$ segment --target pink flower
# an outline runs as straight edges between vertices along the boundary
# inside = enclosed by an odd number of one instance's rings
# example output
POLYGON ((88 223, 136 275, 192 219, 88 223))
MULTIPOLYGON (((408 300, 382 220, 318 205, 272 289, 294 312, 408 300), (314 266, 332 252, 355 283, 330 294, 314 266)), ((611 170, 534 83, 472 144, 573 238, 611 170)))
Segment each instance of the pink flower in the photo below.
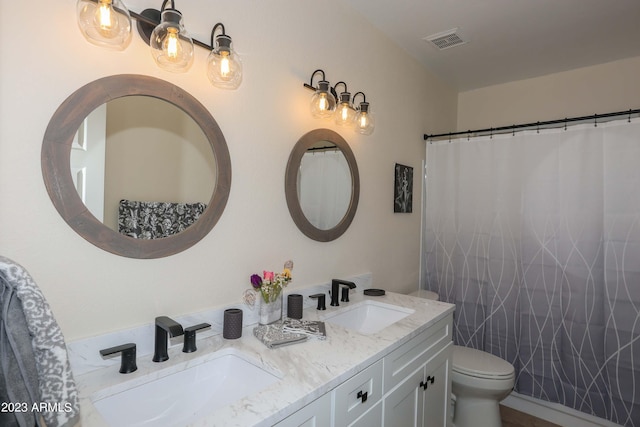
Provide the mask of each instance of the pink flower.
POLYGON ((274 273, 271 271, 263 271, 263 276, 264 280, 268 280, 270 281, 274 279, 274 273))

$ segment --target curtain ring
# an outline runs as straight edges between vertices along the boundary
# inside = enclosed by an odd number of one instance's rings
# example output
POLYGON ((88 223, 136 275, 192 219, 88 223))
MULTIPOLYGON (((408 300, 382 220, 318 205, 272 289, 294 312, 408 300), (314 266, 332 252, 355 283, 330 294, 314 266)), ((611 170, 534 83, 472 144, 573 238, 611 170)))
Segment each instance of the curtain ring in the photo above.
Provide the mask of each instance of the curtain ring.
POLYGON ((539 133, 539 127, 540 123, 538 120, 537 124, 537 128, 536 129, 538 135, 539 133))
POLYGON ((631 123, 631 117, 632 111, 630 108, 628 118, 628 123, 631 123))
POLYGON ((594 114, 594 127, 597 127, 598 126, 597 119, 597 114, 594 114))
POLYGON ((567 129, 567 119, 565 116, 564 127, 565 132, 567 129))
POLYGON ((490 128, 490 139, 494 138, 493 137, 493 128, 490 128))

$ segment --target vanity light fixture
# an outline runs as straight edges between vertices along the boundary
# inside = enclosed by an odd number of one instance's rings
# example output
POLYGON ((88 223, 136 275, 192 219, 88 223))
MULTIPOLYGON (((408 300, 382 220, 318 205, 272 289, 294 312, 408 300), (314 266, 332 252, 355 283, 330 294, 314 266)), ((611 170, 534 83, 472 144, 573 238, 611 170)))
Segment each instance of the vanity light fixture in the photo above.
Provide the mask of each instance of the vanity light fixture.
POLYGON ((189 69, 194 59, 194 44, 212 52, 208 60, 207 76, 216 87, 227 89, 236 89, 242 82, 242 63, 232 46, 231 37, 225 34, 224 26, 220 23, 215 25, 211 34, 211 45, 204 43, 189 36, 185 28, 181 12, 176 9, 174 0, 164 0, 160 10, 146 9, 139 13, 128 11, 122 0, 77 0, 77 17, 80 30, 89 42, 104 47, 121 50, 127 47, 131 39, 131 18, 136 19, 138 32, 143 40, 150 46, 153 59, 159 67, 172 72, 183 72, 189 69), (214 46, 214 33, 219 27, 223 33, 216 37, 214 46))
POLYGON ((99 46, 116 50, 122 50, 127 47, 131 39, 131 20, 129 12, 124 4, 119 0, 78 0, 76 7, 78 24, 81 31, 85 38, 91 43, 99 46))
POLYGON ((349 127, 352 126, 356 115, 356 112, 351 102, 351 93, 348 91, 346 83, 342 82, 337 82, 333 89, 336 89, 341 83, 344 87, 344 91, 340 93, 338 104, 335 114, 335 123, 340 126, 345 126, 349 127))
POLYGON ((325 72, 321 69, 313 71, 309 84, 304 84, 305 87, 315 91, 314 95, 312 97, 310 106, 311 114, 317 118, 328 118, 332 116, 336 107, 336 99, 330 86, 329 82, 325 80, 325 72), (322 77, 318 84, 318 88, 313 86, 313 78, 317 73, 321 73, 322 77))
POLYGON ((151 34, 149 42, 152 57, 158 66, 168 71, 177 72, 184 72, 188 70, 193 62, 194 46, 193 40, 189 36, 184 26, 182 14, 175 7, 174 0, 164 0, 161 9, 161 19, 160 24, 156 26, 151 34), (171 1, 171 7, 166 9, 166 4, 171 1))
POLYGON ((213 28, 211 34, 211 45, 213 48, 207 59, 207 74, 210 81, 214 86, 224 89, 237 89, 240 85, 242 81, 242 63, 240 58, 233 49, 231 36, 226 35, 224 25, 218 22, 213 28), (214 35, 217 28, 221 28, 221 33, 215 39, 214 45, 214 35))
POLYGON ((375 121, 369 109, 370 106, 368 102, 366 102, 366 95, 362 92, 358 92, 353 96, 354 103, 357 96, 361 93, 363 100, 356 109, 357 113, 354 120, 354 131, 361 134, 366 135, 372 134, 375 126, 375 121))
POLYGON ((353 127, 355 132, 365 135, 372 135, 375 125, 375 120, 370 110, 370 105, 366 100, 366 95, 362 92, 358 92, 354 95, 352 104, 351 94, 347 88, 347 84, 343 81, 338 82, 332 88, 325 78, 325 72, 321 69, 317 69, 312 74, 309 84, 304 83, 304 87, 315 92, 312 98, 310 107, 312 115, 316 118, 333 118, 338 126, 353 127), (319 73, 321 74, 321 79, 318 83, 318 88, 314 87, 313 82, 314 76, 319 73), (357 107, 354 108, 355 100, 358 95, 362 95, 362 100, 357 107), (339 85, 344 85, 344 90, 337 96, 337 89, 339 85), (339 99, 336 105, 336 98, 339 99))

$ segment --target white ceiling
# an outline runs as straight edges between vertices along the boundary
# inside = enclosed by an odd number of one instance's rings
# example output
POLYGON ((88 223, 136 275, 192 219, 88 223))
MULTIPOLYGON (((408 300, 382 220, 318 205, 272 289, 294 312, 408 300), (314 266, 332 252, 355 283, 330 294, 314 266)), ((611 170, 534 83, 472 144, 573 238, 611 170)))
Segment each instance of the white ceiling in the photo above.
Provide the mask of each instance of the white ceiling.
POLYGON ((631 57, 640 56, 640 0, 343 0, 431 71, 461 91, 569 70, 631 57), (468 43, 444 50, 438 50, 423 38, 458 27, 458 32, 468 43))

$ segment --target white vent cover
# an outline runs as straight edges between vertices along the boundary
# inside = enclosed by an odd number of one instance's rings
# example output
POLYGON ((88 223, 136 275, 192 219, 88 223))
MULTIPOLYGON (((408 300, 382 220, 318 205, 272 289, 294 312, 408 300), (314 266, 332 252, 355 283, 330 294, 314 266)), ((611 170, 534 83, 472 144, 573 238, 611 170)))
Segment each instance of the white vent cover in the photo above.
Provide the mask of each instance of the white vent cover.
POLYGON ((453 29, 426 37, 423 39, 435 46, 437 49, 442 50, 462 45, 467 43, 459 33, 457 28, 453 29))

